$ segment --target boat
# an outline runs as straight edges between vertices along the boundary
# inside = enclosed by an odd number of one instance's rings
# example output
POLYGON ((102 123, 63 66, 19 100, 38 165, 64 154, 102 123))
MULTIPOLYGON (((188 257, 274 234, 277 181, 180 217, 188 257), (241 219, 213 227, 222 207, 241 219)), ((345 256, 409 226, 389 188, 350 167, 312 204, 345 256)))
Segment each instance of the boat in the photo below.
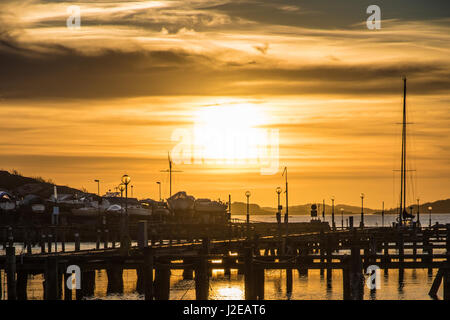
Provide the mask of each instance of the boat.
POLYGON ((227 208, 227 204, 220 201, 213 201, 209 199, 196 199, 194 205, 194 210, 199 213, 203 212, 214 213, 222 213, 226 212, 227 208))
POLYGON ((167 200, 170 210, 171 209, 174 211, 188 211, 194 209, 194 206, 195 198, 192 196, 187 195, 185 191, 180 191, 173 195, 169 198, 167 200))
POLYGON ((15 211, 16 207, 16 203, 13 196, 9 193, 5 191, 0 191, 0 210, 7 213, 12 213, 15 211))
POLYGON ((33 194, 28 194, 30 195, 26 195, 20 203, 20 207, 26 209, 31 209, 32 212, 37 214, 41 214, 45 213, 46 208, 45 204, 45 200, 38 196, 33 194))

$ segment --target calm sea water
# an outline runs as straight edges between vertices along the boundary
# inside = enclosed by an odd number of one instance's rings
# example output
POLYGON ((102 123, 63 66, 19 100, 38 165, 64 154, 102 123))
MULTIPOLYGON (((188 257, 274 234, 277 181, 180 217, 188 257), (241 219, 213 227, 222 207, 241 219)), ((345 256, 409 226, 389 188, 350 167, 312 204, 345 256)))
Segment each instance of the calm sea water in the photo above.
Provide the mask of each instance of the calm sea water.
MULTIPOLYGON (((293 293, 288 295, 286 291, 286 274, 284 270, 265 270, 265 299, 270 300, 298 299, 305 300, 341 300, 343 295, 342 288, 342 272, 338 270, 333 270, 332 282, 327 283, 326 278, 320 275, 320 270, 310 270, 307 276, 300 276, 295 269, 293 273, 293 293)), ((433 270, 432 276, 428 275, 427 269, 406 269, 401 279, 397 270, 389 270, 388 275, 381 271, 381 288, 372 293, 366 286, 365 288, 364 299, 397 300, 429 300, 428 292, 438 270, 433 270)), ((225 276, 223 270, 215 269, 210 280, 210 299, 228 300, 233 299, 239 300, 244 298, 244 275, 237 275, 237 270, 232 270, 231 276, 225 276)), ((128 300, 144 299, 144 297, 136 293, 136 270, 124 270, 124 294, 116 295, 106 295, 107 281, 106 271, 102 270, 96 273, 95 299, 128 300)), ((182 279, 182 270, 172 270, 170 300, 182 300, 195 299, 195 281, 182 279)), ((29 277, 28 292, 28 299, 43 299, 43 279, 41 275, 29 277)), ((381 216, 365 215, 365 224, 369 226, 381 226, 381 216)), ((432 214, 432 223, 450 223, 450 215, 438 214, 432 214)), ((255 215, 250 217, 252 221, 274 222, 276 217, 259 215, 255 215)), ((310 220, 310 216, 290 216, 290 222, 306 222, 310 220)), ((394 215, 385 216, 385 225, 391 225, 395 219, 394 215)), ((17 257, 20 264, 20 255, 23 251, 20 244, 16 244, 17 257)), ((424 214, 421 218, 422 225, 428 226, 428 215, 424 214)), ((95 243, 83 243, 82 249, 95 248, 95 243)), ((337 226, 341 227, 341 216, 335 216, 337 226)), ((359 215, 353 215, 355 225, 359 225, 359 215)), ((73 244, 68 243, 67 248, 73 250, 73 244)), ((442 296, 442 285, 437 295, 442 296)), ((1 276, 4 284, 5 276, 2 271, 1 276)), ((344 215, 344 225, 349 215, 344 215)), ((244 216, 232 216, 236 218, 244 219, 244 216)), ((39 252, 40 248, 33 248, 34 251, 39 252)), ((326 221, 330 221, 331 217, 326 217, 326 221)), ((0 254, 4 254, 4 250, 0 250, 0 254)))

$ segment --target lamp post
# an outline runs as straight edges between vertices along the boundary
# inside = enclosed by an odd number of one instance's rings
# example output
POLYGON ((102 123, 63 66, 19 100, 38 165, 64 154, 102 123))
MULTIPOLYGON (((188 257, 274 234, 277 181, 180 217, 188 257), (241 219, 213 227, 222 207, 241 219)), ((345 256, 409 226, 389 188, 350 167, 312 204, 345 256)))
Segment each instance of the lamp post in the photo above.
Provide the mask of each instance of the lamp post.
POLYGON ((382 203, 382 227, 384 227, 384 200, 382 203))
POLYGON ((93 180, 98 184, 98 196, 100 196, 100 180, 98 179, 93 180))
POLYGON ((250 217, 249 212, 249 197, 251 196, 251 192, 250 191, 246 191, 245 196, 246 194, 247 200, 247 206, 246 221, 247 225, 249 225, 249 221, 250 217))
POLYGON ((343 218, 344 209, 342 208, 340 208, 341 214, 341 225, 343 231, 344 228, 344 216, 343 218))
POLYGON ((431 227, 431 215, 432 207, 430 206, 428 207, 429 213, 429 227, 431 227))
POLYGON ((131 198, 135 197, 133 195, 133 191, 134 187, 135 186, 131 185, 131 198))
POLYGON ((125 175, 123 175, 121 180, 123 185, 125 186, 125 215, 124 236, 122 245, 125 247, 129 247, 130 242, 128 238, 129 238, 129 225, 128 206, 128 184, 130 183, 131 179, 126 173, 125 175))
POLYGON ((323 220, 325 223, 325 199, 323 199, 323 203, 322 214, 323 220))
POLYGON ((360 198, 361 196, 361 216, 360 227, 363 228, 364 226, 364 220, 363 203, 365 195, 364 193, 361 193, 360 198))
POLYGON ((281 222, 281 213, 282 207, 280 201, 280 195, 282 191, 281 187, 277 187, 276 190, 277 195, 278 199, 277 214, 277 223, 280 224, 281 222))
POLYGON ((333 196, 331 197, 332 205, 332 229, 335 230, 336 228, 334 216, 334 205, 335 197, 333 196))
MULTIPOLYGON (((98 187, 98 195, 100 198, 100 180, 98 179, 93 180, 97 183, 98 187)), ((99 221, 101 219, 100 208, 100 200, 98 200, 98 206, 97 204, 98 210, 98 217, 99 221)))
MULTIPOLYGON (((121 185, 120 183, 118 187, 117 187, 121 194, 121 198, 124 198, 123 197, 123 191, 125 190, 125 186, 122 182, 121 185)), ((121 207, 123 204, 123 200, 121 199, 121 207)))
POLYGON ((420 200, 418 197, 417 202, 417 226, 420 227, 420 208, 419 210, 420 204, 419 205, 420 201, 420 200))
POLYGON ((159 181, 155 182, 159 185, 159 201, 162 201, 161 196, 161 182, 159 181))
POLYGON ((120 217, 121 227, 120 231, 121 233, 121 241, 123 240, 124 232, 124 220, 123 203, 123 192, 125 189, 125 185, 122 183, 120 183, 118 187, 117 187, 120 192, 120 199, 121 213, 120 217))

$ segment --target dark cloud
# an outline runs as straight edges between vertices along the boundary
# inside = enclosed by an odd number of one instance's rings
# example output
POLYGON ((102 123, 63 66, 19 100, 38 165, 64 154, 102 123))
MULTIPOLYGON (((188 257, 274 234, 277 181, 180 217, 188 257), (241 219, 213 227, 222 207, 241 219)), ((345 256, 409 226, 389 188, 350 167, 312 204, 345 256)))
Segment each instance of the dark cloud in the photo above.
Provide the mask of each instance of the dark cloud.
POLYGON ((34 51, 22 48, 13 42, 4 40, 0 47, 0 97, 5 98, 73 98, 100 99, 105 98, 162 95, 261 95, 321 94, 387 94, 398 93, 401 75, 406 75, 411 79, 409 89, 416 94, 425 94, 448 92, 450 85, 450 73, 444 63, 437 61, 433 63, 408 63, 368 65, 364 64, 345 64, 336 62, 293 68, 285 68, 264 66, 254 61, 244 64, 225 64, 214 59, 214 57, 178 50, 125 52, 121 51, 105 50, 93 55, 88 55, 60 45, 46 46, 34 51))
POLYGON ((379 0, 374 2, 373 0, 348 0, 344 1, 326 0, 279 0, 275 2, 267 0, 250 0, 246 1, 234 1, 212 7, 215 9, 235 17, 240 17, 247 20, 254 21, 266 24, 271 24, 326 29, 349 28, 359 23, 365 22, 369 15, 366 12, 367 7, 374 4, 380 7, 383 20, 394 19, 406 21, 407 20, 422 20, 443 19, 448 18, 448 12, 450 12, 450 2, 447 0, 435 0, 431 2, 419 0, 379 0), (289 7, 298 7, 298 10, 285 10, 289 7))

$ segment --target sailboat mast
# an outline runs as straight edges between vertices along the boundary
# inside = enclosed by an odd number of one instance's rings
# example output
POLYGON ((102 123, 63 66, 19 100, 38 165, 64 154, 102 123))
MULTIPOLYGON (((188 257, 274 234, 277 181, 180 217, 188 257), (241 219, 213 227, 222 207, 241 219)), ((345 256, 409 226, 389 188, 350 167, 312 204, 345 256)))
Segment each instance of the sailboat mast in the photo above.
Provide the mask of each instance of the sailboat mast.
POLYGON ((406 81, 407 81, 406 77, 403 77, 404 86, 403 109, 402 135, 402 152, 401 157, 402 155, 401 162, 401 184, 400 203, 399 222, 401 226, 402 220, 403 212, 406 206, 406 81))
POLYGON ((171 192, 172 188, 172 162, 170 156, 171 155, 168 155, 169 165, 169 186, 170 184, 169 188, 170 198, 172 195, 172 190, 171 192))

